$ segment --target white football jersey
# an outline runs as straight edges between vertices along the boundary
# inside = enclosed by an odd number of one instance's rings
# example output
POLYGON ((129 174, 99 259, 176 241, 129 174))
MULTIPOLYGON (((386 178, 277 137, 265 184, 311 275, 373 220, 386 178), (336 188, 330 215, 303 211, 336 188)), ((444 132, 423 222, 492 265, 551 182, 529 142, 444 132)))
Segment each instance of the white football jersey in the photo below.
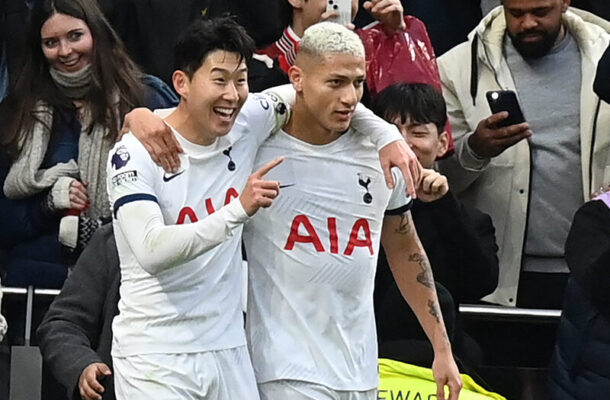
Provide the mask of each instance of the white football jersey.
POLYGON ((397 184, 394 191, 387 189, 376 148, 367 137, 349 131, 328 145, 311 145, 280 131, 265 142, 259 149, 254 168, 279 156, 286 156, 285 161, 268 173, 267 178, 281 182, 280 194, 269 208, 259 210, 246 225, 244 232, 249 268, 248 309, 246 330, 257 381, 261 383, 282 379, 314 382, 338 390, 369 390, 377 387, 377 346, 373 304, 373 287, 383 218, 385 214, 401 214, 410 208, 411 200, 406 194, 405 184, 400 174, 393 171, 397 184))
MULTIPOLYGON (((124 136, 110 152, 108 168, 108 190, 114 215, 114 230, 121 266, 121 278, 119 314, 113 321, 113 356, 123 357, 138 354, 167 353, 186 353, 225 349, 245 344, 240 296, 242 284, 241 225, 234 235, 214 248, 184 262, 155 275, 148 273, 139 263, 116 214, 121 207, 136 201, 152 201, 158 203, 165 225, 188 224, 208 216, 238 197, 252 171, 256 150, 268 135, 282 126, 288 113, 284 105, 266 95, 250 95, 230 132, 208 146, 195 145, 174 132, 185 152, 180 156, 181 166, 177 173, 169 174, 154 163, 141 143, 131 134, 124 136)), ((173 243, 161 243, 166 247, 173 243)))

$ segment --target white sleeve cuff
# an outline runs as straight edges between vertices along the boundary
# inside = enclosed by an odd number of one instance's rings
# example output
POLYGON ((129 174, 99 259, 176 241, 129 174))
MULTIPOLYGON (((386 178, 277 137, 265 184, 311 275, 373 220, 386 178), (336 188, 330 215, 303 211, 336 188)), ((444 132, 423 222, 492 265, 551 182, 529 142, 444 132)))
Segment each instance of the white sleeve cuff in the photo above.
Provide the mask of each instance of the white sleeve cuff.
POLYGON ((73 181, 77 180, 71 177, 60 177, 55 183, 51 189, 51 193, 53 204, 53 208, 57 210, 70 209, 70 187, 73 181))
POLYGON ((472 171, 480 171, 486 167, 490 163, 491 159, 479 157, 471 148, 468 142, 470 137, 473 134, 471 133, 466 135, 456 147, 456 153, 459 162, 462 167, 467 170, 472 171))
POLYGON ((231 228, 244 223, 248 221, 251 217, 247 213, 244 208, 239 198, 235 198, 227 205, 219 210, 219 212, 223 210, 227 213, 227 218, 226 220, 228 225, 232 225, 231 228))

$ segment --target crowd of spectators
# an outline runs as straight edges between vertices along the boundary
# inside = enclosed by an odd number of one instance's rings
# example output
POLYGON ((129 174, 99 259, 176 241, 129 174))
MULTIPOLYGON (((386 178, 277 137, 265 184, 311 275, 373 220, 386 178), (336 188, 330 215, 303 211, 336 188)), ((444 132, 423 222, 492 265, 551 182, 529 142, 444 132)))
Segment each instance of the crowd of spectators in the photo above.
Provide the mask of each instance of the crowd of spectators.
MULTIPOLYGON (((390 42, 422 23, 430 40, 417 42, 431 59, 411 58, 412 64, 425 63, 435 71, 427 78, 395 83, 363 98, 378 116, 397 126, 422 166, 422 178, 410 213, 431 265, 445 325, 460 368, 475 372, 483 362, 482 349, 463 327, 459 311, 460 304, 481 303, 523 308, 564 309, 551 365, 549 391, 552 399, 594 398, 610 393, 607 350, 610 342, 607 281, 610 172, 610 54, 610 8, 604 0, 507 0, 499 1, 401 0, 352 1, 352 27, 362 38, 376 21, 390 42), (505 126, 506 112, 492 114, 487 99, 488 91, 515 91, 526 122, 505 126)), ((258 50, 248 64, 251 93, 287 83, 305 29, 336 15, 326 10, 326 0, 258 0, 187 0, 177 5, 168 1, 56 0, 0 0, 0 230, 0 279, 3 286, 63 288, 37 329, 45 364, 72 399, 113 399, 111 346, 113 318, 118 314, 120 271, 107 194, 105 164, 127 113, 137 107, 164 108, 176 105, 179 99, 171 88, 176 37, 194 20, 232 14, 253 38, 258 50)), ((393 278, 384 253, 380 253, 374 293, 379 355, 430 367, 434 353, 393 278)), ((167 166, 177 143, 157 137, 144 146, 167 166)), ((22 323, 15 312, 8 312, 9 334, 22 323)), ((0 340, 6 332, 6 319, 0 314, 0 340)))

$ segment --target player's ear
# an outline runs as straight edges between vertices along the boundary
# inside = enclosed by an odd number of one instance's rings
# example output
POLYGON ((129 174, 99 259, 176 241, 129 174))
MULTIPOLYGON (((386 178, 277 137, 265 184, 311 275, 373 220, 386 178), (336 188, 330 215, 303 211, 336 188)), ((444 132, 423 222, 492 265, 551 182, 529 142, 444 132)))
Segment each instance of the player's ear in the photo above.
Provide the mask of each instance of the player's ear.
POLYGON ((172 76, 173 85, 176 91, 181 98, 188 98, 190 79, 185 72, 180 70, 175 70, 172 76))
POLYGON ((442 157, 447 151, 449 147, 449 136, 447 132, 443 130, 443 132, 439 134, 439 141, 436 155, 438 159, 438 157, 442 157))
POLYGON ((298 93, 302 91, 303 83, 303 70, 297 66, 293 65, 288 71, 288 74, 291 82, 296 92, 298 93))

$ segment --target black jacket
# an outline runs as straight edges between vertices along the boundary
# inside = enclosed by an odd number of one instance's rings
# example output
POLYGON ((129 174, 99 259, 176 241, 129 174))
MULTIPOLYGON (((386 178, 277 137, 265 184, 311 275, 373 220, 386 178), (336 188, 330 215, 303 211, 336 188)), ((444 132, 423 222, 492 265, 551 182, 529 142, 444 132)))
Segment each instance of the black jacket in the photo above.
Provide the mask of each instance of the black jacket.
MULTIPOLYGON (((78 383, 82 371, 92 363, 104 363, 112 369, 112 360, 110 355, 112 339, 111 323, 118 310, 120 275, 119 260, 111 224, 107 224, 98 230, 80 257, 73 271, 66 281, 60 294, 54 301, 37 331, 43 359, 57 380, 66 388, 70 399, 80 399, 78 383)), ((103 382, 106 389, 103 400, 115 399, 113 377, 109 376, 103 382)))
POLYGON ((595 200, 583 205, 576 214, 566 244, 566 260, 572 274, 566 290, 562 317, 558 331, 557 340, 549 373, 550 379, 550 398, 554 400, 607 398, 610 390, 610 210, 603 201, 595 200))

